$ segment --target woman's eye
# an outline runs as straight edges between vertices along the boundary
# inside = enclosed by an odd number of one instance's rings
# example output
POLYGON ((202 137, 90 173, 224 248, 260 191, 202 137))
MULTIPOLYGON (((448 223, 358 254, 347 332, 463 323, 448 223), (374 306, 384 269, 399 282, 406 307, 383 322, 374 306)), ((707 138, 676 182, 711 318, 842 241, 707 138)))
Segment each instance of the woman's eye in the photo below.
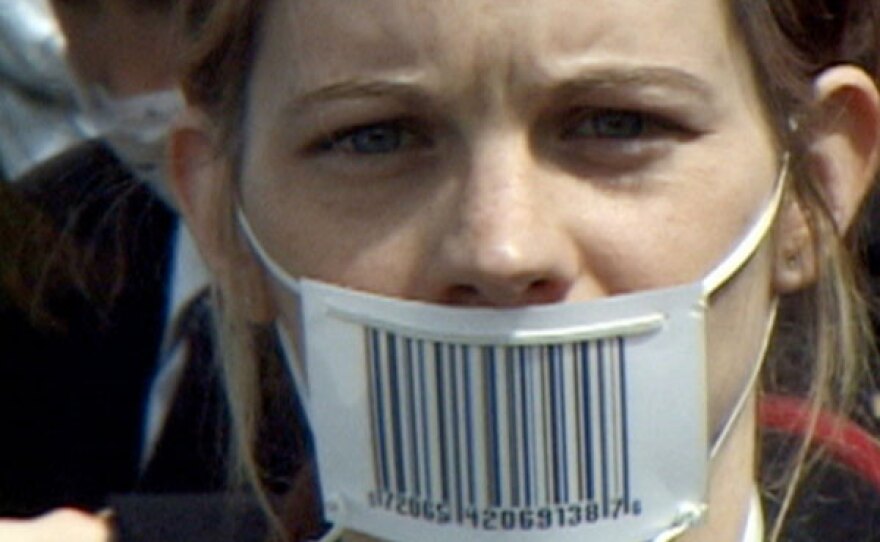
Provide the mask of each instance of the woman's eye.
POLYGON ((647 114, 633 111, 617 110, 593 110, 578 115, 575 121, 570 123, 564 134, 565 139, 577 139, 584 138, 622 140, 638 139, 647 136, 649 132, 662 124, 647 114))
POLYGON ((348 129, 334 134, 321 144, 321 149, 327 151, 339 151, 356 154, 377 155, 394 153, 409 148, 416 141, 416 134, 399 122, 384 122, 348 129))

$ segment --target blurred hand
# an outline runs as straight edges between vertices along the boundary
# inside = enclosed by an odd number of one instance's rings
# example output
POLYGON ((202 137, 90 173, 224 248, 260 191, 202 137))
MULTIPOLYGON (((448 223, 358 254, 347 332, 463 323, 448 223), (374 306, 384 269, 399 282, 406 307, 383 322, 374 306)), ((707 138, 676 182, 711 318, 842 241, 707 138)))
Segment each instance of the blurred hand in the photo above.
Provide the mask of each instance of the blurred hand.
POLYGON ((60 509, 32 519, 0 519, 0 542, 112 542, 113 538, 112 533, 111 520, 105 516, 93 515, 70 509, 60 509))

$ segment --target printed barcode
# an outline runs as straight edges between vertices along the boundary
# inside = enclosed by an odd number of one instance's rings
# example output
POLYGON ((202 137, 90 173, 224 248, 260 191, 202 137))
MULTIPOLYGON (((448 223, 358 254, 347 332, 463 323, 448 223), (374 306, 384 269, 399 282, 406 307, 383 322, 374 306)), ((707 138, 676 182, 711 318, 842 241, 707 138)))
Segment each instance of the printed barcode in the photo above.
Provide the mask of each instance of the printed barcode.
POLYGON ((574 504, 577 515, 561 517, 557 522, 567 525, 640 513, 631 493, 628 441, 626 358, 625 339, 619 337, 562 344, 499 346, 451 343, 407 337, 371 327, 364 332, 368 367, 375 492, 371 496, 372 505, 407 509, 406 514, 424 519, 484 527, 486 511, 507 511, 513 519, 510 528, 522 528, 523 511, 566 510, 574 504))

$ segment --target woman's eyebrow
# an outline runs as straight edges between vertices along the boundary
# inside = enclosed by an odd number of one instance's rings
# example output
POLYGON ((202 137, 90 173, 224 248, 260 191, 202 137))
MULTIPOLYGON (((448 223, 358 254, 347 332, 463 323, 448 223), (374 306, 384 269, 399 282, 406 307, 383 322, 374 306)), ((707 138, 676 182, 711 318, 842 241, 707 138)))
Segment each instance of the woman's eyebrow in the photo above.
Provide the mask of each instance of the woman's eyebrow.
MULTIPOLYGON (((665 90, 691 95, 702 102, 713 103, 718 95, 705 80, 684 70, 671 67, 640 66, 634 67, 601 66, 587 68, 567 76, 545 78, 540 85, 548 87, 556 94, 564 96, 608 92, 633 92, 646 89, 665 90)), ((403 102, 413 102, 424 103, 430 95, 418 82, 417 77, 383 78, 382 79, 359 78, 337 81, 294 95, 284 108, 285 113, 295 115, 303 113, 305 109, 318 104, 368 98, 388 98, 403 102)))
POLYGON ((707 81, 685 70, 671 67, 639 66, 637 67, 591 67, 580 71, 568 77, 562 77, 560 82, 548 81, 551 85, 556 86, 559 93, 565 95, 572 94, 597 93, 613 91, 666 90, 692 95, 696 99, 710 103, 716 101, 717 93, 707 81))
POLYGON ((377 97, 390 98, 402 101, 410 101, 426 97, 419 87, 404 80, 397 81, 387 80, 352 79, 336 82, 293 96, 285 108, 286 111, 295 114, 312 105, 329 102, 377 97))

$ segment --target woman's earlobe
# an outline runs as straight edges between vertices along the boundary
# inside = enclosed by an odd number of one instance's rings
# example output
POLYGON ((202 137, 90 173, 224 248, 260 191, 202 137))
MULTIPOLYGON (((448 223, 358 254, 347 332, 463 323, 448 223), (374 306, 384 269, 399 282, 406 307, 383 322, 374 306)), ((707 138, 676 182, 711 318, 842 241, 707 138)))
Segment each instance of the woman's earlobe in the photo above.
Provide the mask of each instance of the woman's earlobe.
POLYGON ((774 261, 773 284, 775 291, 780 294, 792 293, 813 284, 818 278, 818 263, 813 234, 809 221, 801 204, 793 198, 787 198, 781 209, 777 227, 777 233, 773 257, 774 261))
POLYGON ((817 77, 814 86, 813 120, 811 127, 810 164, 813 174, 817 176, 838 231, 845 235, 874 181, 877 173, 880 139, 880 99, 876 85, 869 75, 857 67, 842 65, 827 69, 817 77))

